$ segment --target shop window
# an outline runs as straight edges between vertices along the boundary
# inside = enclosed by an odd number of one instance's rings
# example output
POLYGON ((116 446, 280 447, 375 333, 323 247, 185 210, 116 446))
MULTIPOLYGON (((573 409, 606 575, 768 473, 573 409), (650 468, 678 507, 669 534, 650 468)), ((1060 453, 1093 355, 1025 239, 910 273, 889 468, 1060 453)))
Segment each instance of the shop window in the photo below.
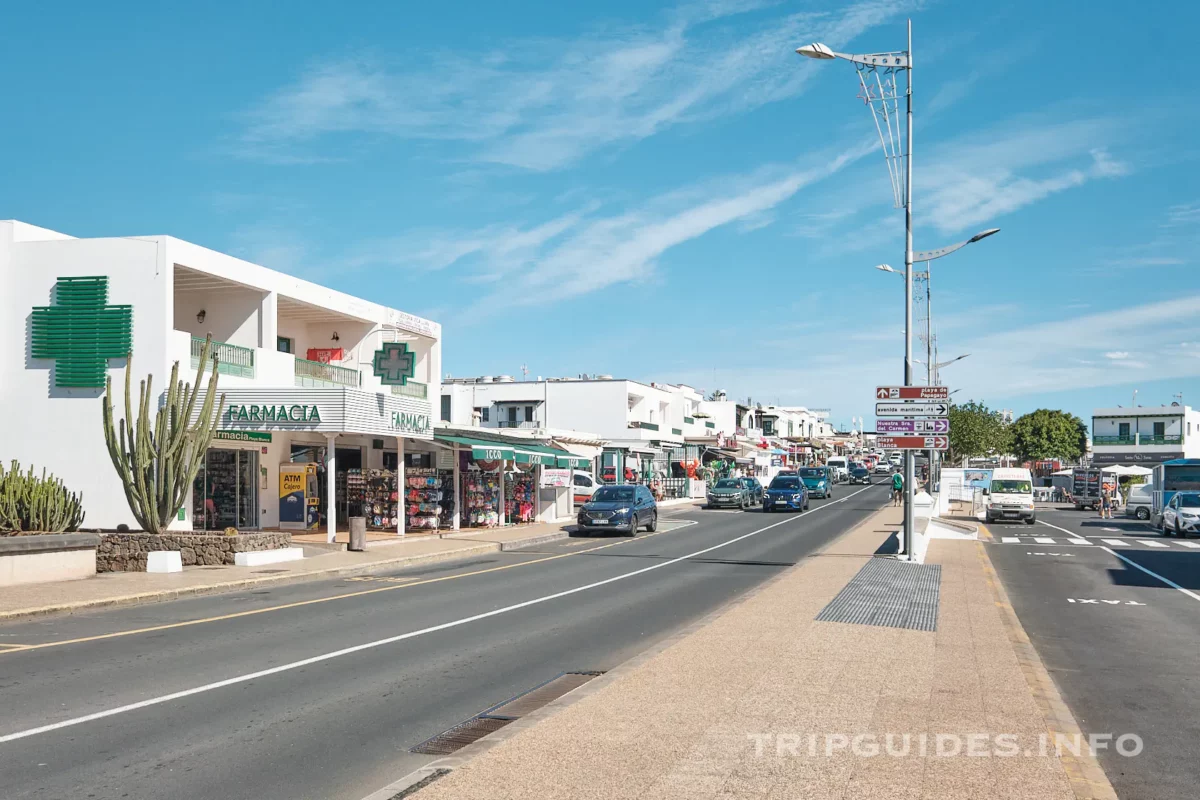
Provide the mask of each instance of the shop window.
POLYGON ((277 336, 277 351, 285 353, 294 353, 294 344, 292 339, 287 337, 277 336))
POLYGON ((428 469, 434 468, 432 453, 405 453, 405 463, 406 467, 428 469))
POLYGON ((451 395, 443 395, 441 398, 441 412, 440 416, 442 421, 448 422, 451 421, 451 395))
POLYGON ((193 528, 200 530, 221 530, 225 528, 252 529, 259 527, 257 494, 258 452, 250 450, 209 449, 193 484, 193 528))
POLYGON ((384 470, 390 470, 395 471, 398 467, 398 453, 394 451, 390 452, 384 451, 382 461, 384 470))

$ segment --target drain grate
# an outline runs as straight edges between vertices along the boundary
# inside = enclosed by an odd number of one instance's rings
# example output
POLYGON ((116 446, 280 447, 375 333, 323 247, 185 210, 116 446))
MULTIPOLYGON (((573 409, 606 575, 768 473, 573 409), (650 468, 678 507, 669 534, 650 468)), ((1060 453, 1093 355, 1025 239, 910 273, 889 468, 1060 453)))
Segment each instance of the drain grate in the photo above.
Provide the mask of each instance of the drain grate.
POLYGON ((831 602, 817 615, 816 620, 930 631, 937 631, 941 565, 926 565, 876 559, 867 563, 831 602))
POLYGON ((546 705, 603 673, 595 670, 563 673, 484 711, 472 718, 411 748, 410 752, 417 754, 436 755, 449 755, 526 715, 546 705))

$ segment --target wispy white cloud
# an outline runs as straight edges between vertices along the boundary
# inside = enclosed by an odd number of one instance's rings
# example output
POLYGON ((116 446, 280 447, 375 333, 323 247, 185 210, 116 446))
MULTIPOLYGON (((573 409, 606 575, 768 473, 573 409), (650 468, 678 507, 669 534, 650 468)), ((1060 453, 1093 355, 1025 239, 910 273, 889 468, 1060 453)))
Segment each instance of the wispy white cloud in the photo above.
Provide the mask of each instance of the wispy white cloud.
POLYGON ((234 149, 246 157, 288 163, 325 159, 340 151, 325 146, 324 138, 344 134, 467 142, 473 159, 535 170, 555 169, 605 146, 643 139, 671 127, 748 110, 801 93, 815 66, 791 55, 796 43, 820 38, 837 47, 919 5, 919 1, 862 0, 836 12, 756 13, 748 34, 743 23, 735 33, 726 18, 765 5, 753 2, 708 2, 685 6, 667 15, 658 29, 634 26, 591 33, 576 39, 516 41, 485 54, 422 54, 407 62, 380 55, 336 59, 317 64, 295 82, 271 94, 246 115, 246 126, 234 149))
POLYGON ((1104 353, 1104 357, 1113 360, 1125 360, 1129 358, 1130 354, 1126 351, 1112 351, 1104 353))
POLYGON ((1164 228, 1174 228, 1200 225, 1200 202, 1172 205, 1168 210, 1166 219, 1163 223, 1164 228))

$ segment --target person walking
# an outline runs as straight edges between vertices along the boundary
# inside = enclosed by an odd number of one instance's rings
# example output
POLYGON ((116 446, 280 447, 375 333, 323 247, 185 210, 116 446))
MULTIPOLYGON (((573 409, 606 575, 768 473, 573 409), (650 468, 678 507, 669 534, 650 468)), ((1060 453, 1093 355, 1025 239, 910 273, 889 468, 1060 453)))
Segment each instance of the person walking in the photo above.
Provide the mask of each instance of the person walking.
POLYGON ((899 472, 894 472, 892 478, 892 506, 900 505, 902 499, 904 480, 903 474, 899 472))
POLYGON ((1105 486, 1101 491, 1100 504, 1099 502, 1100 519, 1106 519, 1111 518, 1111 498, 1109 489, 1105 486))

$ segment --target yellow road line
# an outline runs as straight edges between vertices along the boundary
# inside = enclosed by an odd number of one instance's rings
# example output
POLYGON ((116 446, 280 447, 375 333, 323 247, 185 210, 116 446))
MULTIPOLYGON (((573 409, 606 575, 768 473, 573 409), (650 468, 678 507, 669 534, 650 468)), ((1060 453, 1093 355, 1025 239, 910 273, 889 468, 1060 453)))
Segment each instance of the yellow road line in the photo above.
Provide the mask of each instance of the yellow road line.
POLYGON ((11 646, 12 650, 0 650, 0 656, 12 652, 21 652, 122 637, 240 618, 294 608, 363 596, 468 577, 542 563, 642 540, 688 526, 667 529, 581 550, 559 554, 537 559, 459 574, 426 579, 412 579, 404 583, 326 597, 215 616, 71 639, 37 644, 11 646))

